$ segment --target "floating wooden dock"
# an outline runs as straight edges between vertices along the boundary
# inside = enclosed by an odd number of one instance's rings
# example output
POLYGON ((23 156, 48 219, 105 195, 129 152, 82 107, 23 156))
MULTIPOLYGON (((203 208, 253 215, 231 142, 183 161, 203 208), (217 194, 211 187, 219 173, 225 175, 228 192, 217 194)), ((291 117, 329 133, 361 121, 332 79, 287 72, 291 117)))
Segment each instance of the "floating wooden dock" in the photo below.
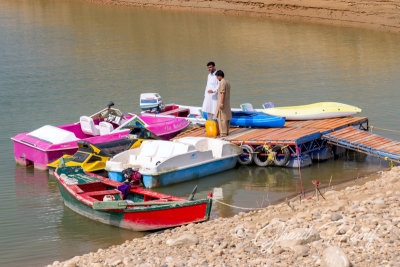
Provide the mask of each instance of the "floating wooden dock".
MULTIPOLYGON (((328 133, 350 126, 357 126, 363 128, 368 128, 368 118, 364 117, 346 117, 344 118, 336 118, 319 120, 299 121, 287 121, 283 128, 268 128, 264 129, 246 128, 230 128, 230 135, 225 139, 235 144, 266 145, 264 144, 273 145, 279 144, 288 145, 295 145, 299 146, 308 142, 321 139, 322 135, 328 133)), ((180 134, 173 139, 175 139, 190 136, 206 137, 205 127, 197 127, 180 134)))
MULTIPOLYGON (((239 161, 243 164, 249 164, 254 161, 257 165, 262 166, 275 165, 295 168, 299 166, 304 167, 312 164, 312 159, 320 160, 324 160, 334 156, 340 151, 333 149, 332 145, 328 144, 326 139, 322 138, 323 135, 351 126, 364 130, 368 129, 368 118, 364 117, 344 117, 319 120, 297 121, 287 121, 283 128, 268 128, 264 129, 256 128, 231 128, 230 133, 226 140, 243 147, 243 154, 239 157, 239 161)), ((206 137, 205 127, 197 127, 177 135, 174 139, 185 137, 206 137)))
MULTIPOLYGON (((400 142, 396 141, 368 132, 368 118, 364 117, 344 117, 319 120, 297 121, 287 121, 283 128, 268 128, 264 129, 254 128, 230 128, 230 135, 225 139, 244 148, 244 164, 248 164, 253 161, 260 166, 267 166, 272 164, 271 153, 275 151, 275 165, 290 167, 307 166, 311 165, 312 160, 324 160, 336 155, 341 150, 335 147, 340 147, 378 157, 394 162, 400 163, 400 142), (286 160, 289 155, 291 160, 286 160), (274 150, 274 147, 280 147, 274 150)), ((197 127, 177 135, 174 139, 185 137, 206 137, 205 127, 197 127)))

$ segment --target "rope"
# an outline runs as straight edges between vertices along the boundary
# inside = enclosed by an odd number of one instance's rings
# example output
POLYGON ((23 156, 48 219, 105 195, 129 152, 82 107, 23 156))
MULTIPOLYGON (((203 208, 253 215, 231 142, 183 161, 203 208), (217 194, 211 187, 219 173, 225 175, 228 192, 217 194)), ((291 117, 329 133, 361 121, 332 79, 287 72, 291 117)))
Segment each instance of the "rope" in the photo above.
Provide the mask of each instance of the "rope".
POLYGON ((400 133, 400 131, 398 130, 389 129, 377 127, 375 126, 370 126, 371 131, 372 133, 373 129, 377 129, 387 131, 393 132, 400 133))
POLYGON ((303 198, 305 198, 304 190, 303 187, 302 182, 301 169, 299 157, 299 149, 297 145, 296 146, 296 151, 298 164, 299 170, 300 179, 301 183, 301 187, 303 198))
POLYGON ((216 199, 214 199, 212 200, 223 205, 234 208, 238 209, 247 210, 261 210, 266 208, 253 208, 241 207, 233 205, 228 204, 220 201, 216 199))

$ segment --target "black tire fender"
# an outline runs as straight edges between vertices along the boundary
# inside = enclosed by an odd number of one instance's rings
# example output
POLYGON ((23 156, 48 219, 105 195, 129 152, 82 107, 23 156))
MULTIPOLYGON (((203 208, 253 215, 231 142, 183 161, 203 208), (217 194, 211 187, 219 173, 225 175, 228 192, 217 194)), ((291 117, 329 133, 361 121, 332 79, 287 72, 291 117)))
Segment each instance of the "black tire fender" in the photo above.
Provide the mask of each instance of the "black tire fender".
POLYGON ((286 146, 281 145, 277 145, 272 148, 272 153, 273 151, 275 155, 274 158, 274 164, 277 166, 285 166, 289 160, 290 158, 290 151, 288 147, 286 146), (284 156, 282 159, 278 159, 278 154, 284 154, 284 156))
POLYGON ((239 156, 238 160, 241 165, 248 165, 252 163, 253 161, 253 155, 254 151, 252 147, 248 145, 242 145, 241 147, 243 151, 244 152, 240 155, 239 156))
POLYGON ((261 146, 257 146, 254 151, 255 152, 254 155, 253 160, 256 165, 261 167, 265 167, 273 164, 274 162, 274 160, 269 158, 268 154, 266 157, 265 155, 261 156, 261 154, 265 154, 265 153, 269 154, 270 153, 269 149, 264 146, 265 145, 259 145, 261 146))

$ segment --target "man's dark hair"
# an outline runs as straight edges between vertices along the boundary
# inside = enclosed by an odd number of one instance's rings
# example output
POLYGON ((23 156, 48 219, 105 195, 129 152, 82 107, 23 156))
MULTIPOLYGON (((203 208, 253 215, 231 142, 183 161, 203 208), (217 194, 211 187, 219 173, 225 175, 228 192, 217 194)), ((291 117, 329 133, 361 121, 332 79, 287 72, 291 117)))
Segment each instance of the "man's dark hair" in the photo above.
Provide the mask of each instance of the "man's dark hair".
POLYGON ((207 67, 210 66, 214 66, 215 68, 215 63, 212 61, 211 61, 207 63, 207 67))
POLYGON ((224 72, 222 70, 218 70, 215 74, 215 76, 220 76, 224 78, 224 72))

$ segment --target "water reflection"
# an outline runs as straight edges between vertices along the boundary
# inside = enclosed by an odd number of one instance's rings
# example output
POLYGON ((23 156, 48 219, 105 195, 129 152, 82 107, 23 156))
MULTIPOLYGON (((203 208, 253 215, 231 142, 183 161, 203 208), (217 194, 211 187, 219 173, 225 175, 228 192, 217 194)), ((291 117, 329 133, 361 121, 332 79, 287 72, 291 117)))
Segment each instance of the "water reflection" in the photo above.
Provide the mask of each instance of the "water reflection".
MULTIPOLYGON (((0 266, 44 265, 55 259, 63 259, 121 242, 138 234, 94 222, 79 215, 64 207, 53 177, 49 177, 47 173, 15 166, 12 147, 9 137, 47 124, 58 125, 78 121, 81 115, 90 115, 112 100, 124 111, 138 111, 139 93, 152 91, 161 93, 165 103, 173 102, 191 105, 201 105, 206 77, 205 63, 213 59, 225 72, 232 85, 232 106, 251 101, 257 107, 267 100, 281 106, 333 100, 360 106, 364 110, 362 115, 370 117, 370 124, 383 128, 399 130, 398 104, 400 97, 399 35, 321 25, 299 24, 238 16, 190 12, 179 12, 94 5, 80 0, 19 0, 0 0, 0 105, 10 113, 2 117, 4 127, 0 127, 0 169, 0 237, 0 266)), ((300 172, 295 169, 250 167, 242 167, 194 181, 158 189, 167 194, 187 197, 195 185, 199 186, 197 197, 204 197, 217 186, 223 189, 223 201, 229 206, 214 204, 211 217, 234 215, 242 210, 236 207, 262 207, 300 192, 300 172)), ((363 158, 349 152, 344 158, 314 165, 301 171, 304 188, 308 190, 314 188, 311 182, 314 178, 325 184, 336 183, 383 169, 388 164, 369 157, 363 158)), ((399 140, 398 132, 377 132, 399 140)))

